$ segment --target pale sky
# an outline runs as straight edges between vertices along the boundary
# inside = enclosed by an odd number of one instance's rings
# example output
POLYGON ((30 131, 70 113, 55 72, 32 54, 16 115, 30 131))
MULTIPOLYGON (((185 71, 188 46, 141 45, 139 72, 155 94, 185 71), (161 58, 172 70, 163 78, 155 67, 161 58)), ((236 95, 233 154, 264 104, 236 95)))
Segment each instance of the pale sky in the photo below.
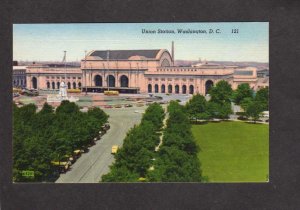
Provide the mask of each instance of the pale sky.
POLYGON ((269 22, 233 22, 231 23, 125 23, 99 23, 87 24, 83 23, 79 24, 14 24, 13 29, 13 56, 14 60, 31 61, 61 61, 63 57, 63 51, 67 50, 67 61, 78 61, 84 58, 84 51, 99 50, 161 49, 167 49, 171 52, 171 42, 174 41, 175 45, 175 59, 194 60, 202 59, 220 61, 246 61, 269 62, 269 22), (202 33, 198 34, 143 34, 141 29, 153 30, 164 29, 177 31, 178 29, 207 30, 206 34, 202 33), (220 29, 220 33, 209 34, 209 29, 220 29), (239 33, 236 34, 232 33, 232 29, 238 29, 239 33))

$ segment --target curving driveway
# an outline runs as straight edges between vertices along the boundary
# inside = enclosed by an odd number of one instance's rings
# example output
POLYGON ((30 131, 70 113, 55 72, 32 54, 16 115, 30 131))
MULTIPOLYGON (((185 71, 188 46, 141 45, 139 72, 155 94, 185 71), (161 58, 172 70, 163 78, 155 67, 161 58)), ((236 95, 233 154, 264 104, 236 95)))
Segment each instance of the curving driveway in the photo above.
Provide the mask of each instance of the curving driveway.
POLYGON ((126 135, 130 128, 132 128, 135 124, 139 124, 141 120, 142 114, 146 107, 133 107, 129 108, 109 109, 103 110, 110 115, 109 122, 111 127, 106 134, 102 136, 101 140, 97 141, 95 145, 91 147, 89 152, 85 153, 72 165, 70 170, 65 174, 61 174, 59 178, 55 183, 95 183, 100 182, 101 176, 109 172, 109 166, 114 162, 114 157, 111 153, 111 149, 112 145, 117 145, 121 146, 126 135), (138 112, 134 111, 138 110, 138 112))

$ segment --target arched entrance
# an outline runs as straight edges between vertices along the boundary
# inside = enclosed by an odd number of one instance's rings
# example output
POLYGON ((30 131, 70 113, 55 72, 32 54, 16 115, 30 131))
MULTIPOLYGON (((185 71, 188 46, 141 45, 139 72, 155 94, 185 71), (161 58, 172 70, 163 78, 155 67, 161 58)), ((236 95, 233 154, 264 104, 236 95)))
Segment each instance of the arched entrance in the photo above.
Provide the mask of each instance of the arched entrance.
POLYGON ((115 77, 112 75, 108 75, 110 76, 107 76, 108 87, 115 87, 115 77))
POLYGON ((124 75, 123 74, 120 78, 120 86, 123 87, 128 87, 129 85, 128 86, 129 82, 128 77, 124 75))
POLYGON ((55 89, 55 82, 52 82, 52 89, 55 89))
POLYGON ((76 84, 77 83, 73 82, 73 89, 76 89, 76 84))
POLYGON ((37 89, 37 79, 38 78, 34 77, 32 79, 32 87, 33 89, 37 89))
POLYGON ((60 82, 57 82, 57 89, 61 88, 60 87, 60 82))
POLYGON ((69 82, 67 83, 68 89, 71 89, 71 83, 69 82))
POLYGON ((206 80, 205 87, 205 95, 209 93, 210 90, 213 86, 213 81, 209 80, 207 82, 206 80))
POLYGON ((148 93, 152 93, 152 85, 150 84, 148 84, 148 93))
POLYGON ((100 75, 96 75, 94 78, 95 86, 102 86, 102 77, 100 75))
POLYGON ((175 93, 178 94, 179 94, 179 85, 175 85, 175 93))
POLYGON ((183 85, 182 88, 182 93, 185 94, 186 94, 187 89, 186 85, 183 85))
POLYGON ((163 83, 161 86, 161 93, 165 93, 165 85, 163 83))
POLYGON ((155 87, 155 93, 158 93, 159 92, 158 87, 158 85, 156 83, 154 89, 155 87))
POLYGON ((191 85, 189 87, 189 94, 194 94, 194 87, 195 86, 191 85))
POLYGON ((47 89, 50 89, 50 82, 47 82, 47 89))
POLYGON ((81 82, 78 83, 78 88, 81 88, 81 82))
POLYGON ((168 93, 172 93, 172 85, 168 85, 168 93))

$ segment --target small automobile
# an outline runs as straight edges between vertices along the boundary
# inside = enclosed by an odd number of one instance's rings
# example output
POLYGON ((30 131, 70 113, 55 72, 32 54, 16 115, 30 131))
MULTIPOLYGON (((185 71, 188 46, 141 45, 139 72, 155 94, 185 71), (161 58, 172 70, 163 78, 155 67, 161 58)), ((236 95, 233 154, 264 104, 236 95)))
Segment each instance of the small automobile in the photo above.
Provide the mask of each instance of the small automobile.
POLYGON ((122 108, 122 105, 115 105, 114 108, 122 108))
POLYGON ((112 147, 111 154, 116 154, 118 150, 118 145, 113 145, 112 147))
POLYGON ((124 107, 132 107, 134 105, 130 104, 125 104, 124 107))
POLYGON ((110 105, 105 105, 104 108, 114 108, 110 105))
POLYGON ((82 151, 78 149, 76 150, 74 150, 73 152, 73 156, 76 160, 77 159, 81 156, 82 151))

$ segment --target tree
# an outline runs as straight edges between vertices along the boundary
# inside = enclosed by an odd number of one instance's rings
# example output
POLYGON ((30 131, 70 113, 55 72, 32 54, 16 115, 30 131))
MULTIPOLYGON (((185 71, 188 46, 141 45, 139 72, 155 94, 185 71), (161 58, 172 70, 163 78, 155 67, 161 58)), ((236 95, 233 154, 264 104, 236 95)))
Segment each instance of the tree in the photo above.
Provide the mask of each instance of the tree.
POLYGON ((188 101, 185 107, 186 110, 190 118, 203 119, 209 119, 210 117, 209 113, 207 111, 207 102, 204 96, 197 94, 198 95, 194 95, 190 101, 188 101))
POLYGON ((245 98, 240 102, 240 106, 242 107, 244 111, 246 111, 249 105, 253 102, 253 98, 251 97, 247 97, 245 98))
POLYGON ((211 101, 209 101, 208 103, 207 110, 208 114, 209 112, 210 117, 214 118, 227 119, 228 119, 230 114, 232 114, 231 103, 228 102, 221 104, 211 101))
POLYGON ((215 85, 217 86, 212 87, 210 91, 211 99, 210 101, 220 104, 230 103, 231 101, 232 94, 232 90, 231 86, 227 81, 223 80, 221 80, 215 85))
POLYGON ((262 89, 258 90, 255 96, 255 101, 257 101, 262 105, 262 109, 265 110, 269 110, 269 88, 267 87, 263 88, 260 88, 262 89))
POLYGON ((233 92, 233 100, 235 104, 240 105, 241 101, 245 98, 251 98, 253 96, 253 92, 248 83, 243 83, 239 85, 238 85, 237 89, 233 92))
POLYGON ((264 112, 264 103, 263 105, 261 101, 254 100, 256 99, 254 98, 246 97, 248 98, 244 98, 241 102, 241 106, 245 112, 245 116, 249 118, 250 117, 255 123, 258 120, 262 112, 263 110, 264 112))
POLYGON ((39 113, 42 114, 49 114, 54 113, 53 107, 47 103, 46 102, 43 106, 43 107, 39 113))

